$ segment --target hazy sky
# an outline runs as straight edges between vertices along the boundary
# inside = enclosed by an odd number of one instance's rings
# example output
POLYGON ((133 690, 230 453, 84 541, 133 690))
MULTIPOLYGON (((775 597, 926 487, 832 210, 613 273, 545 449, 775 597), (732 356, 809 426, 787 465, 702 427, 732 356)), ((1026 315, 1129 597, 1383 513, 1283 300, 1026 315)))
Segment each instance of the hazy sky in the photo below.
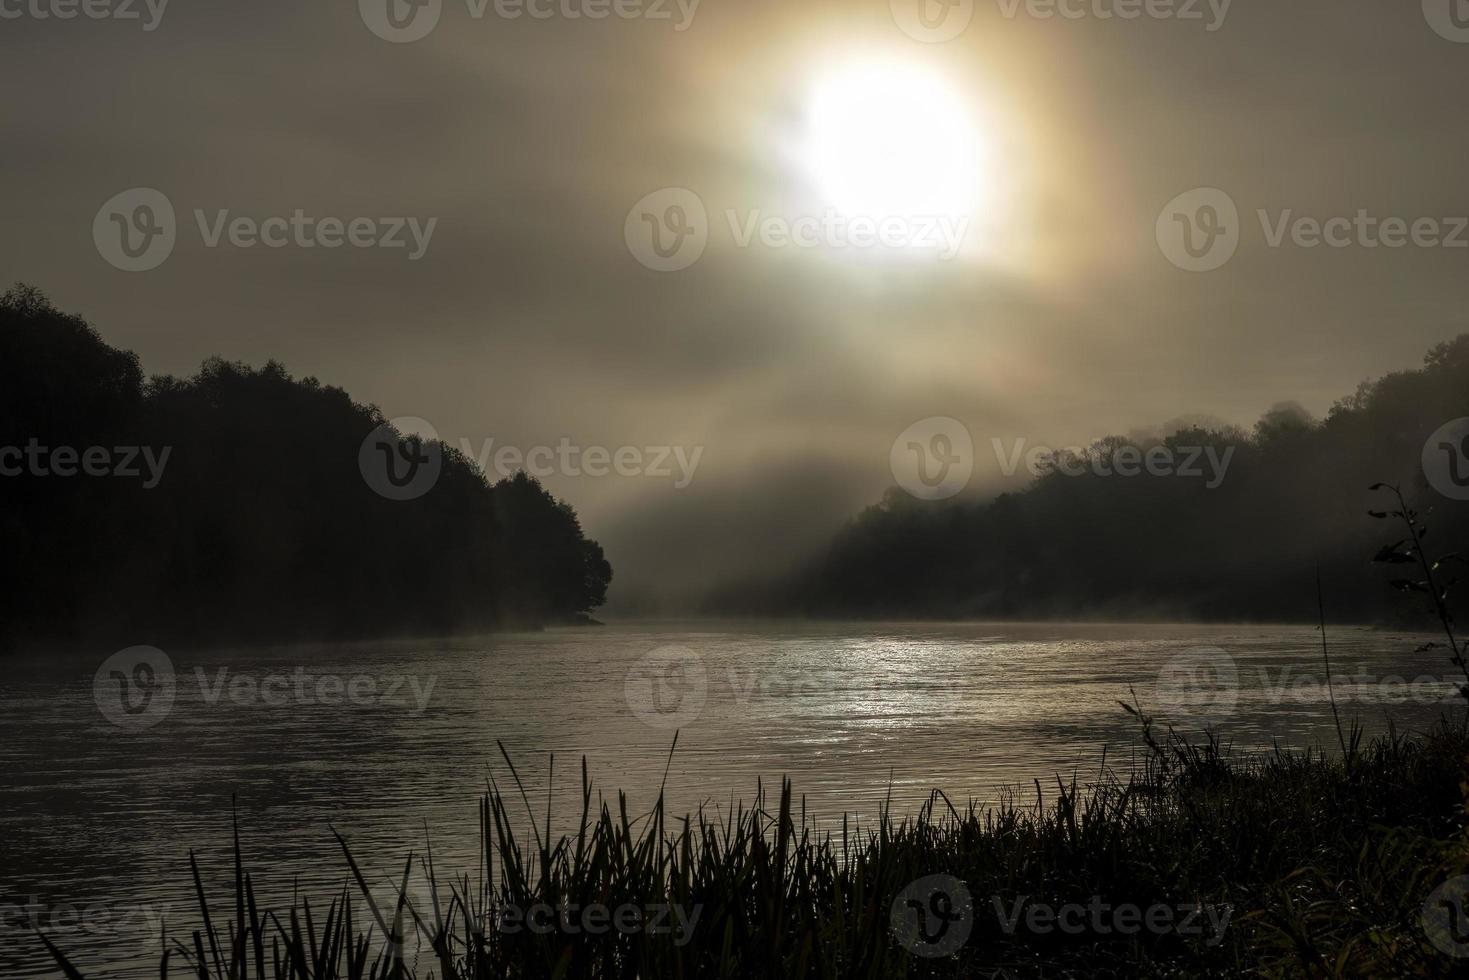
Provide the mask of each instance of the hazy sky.
POLYGON ((994 484, 993 437, 1063 445, 1199 412, 1248 425, 1275 402, 1294 398, 1319 415, 1366 377, 1417 364, 1428 347, 1465 329, 1469 247, 1368 247, 1354 226, 1343 247, 1271 246, 1257 211, 1290 216, 1439 219, 1444 237, 1469 210, 1465 109, 1469 46, 1443 1, 1244 0, 1195 8, 1202 19, 1098 17, 1129 8, 1128 0, 1069 0, 1078 18, 1036 16, 1052 7, 998 0, 928 10, 970 19, 954 39, 932 44, 911 37, 912 5, 702 0, 693 10, 660 0, 660 17, 570 18, 598 0, 539 0, 554 16, 507 18, 463 0, 443 0, 431 33, 399 44, 369 30, 375 0, 303 3, 171 0, 159 17, 139 0, 120 17, 56 19, 54 0, 0 0, 4 200, 0 269, 92 319, 108 342, 138 351, 150 373, 191 373, 210 354, 259 364, 272 357, 398 416, 426 418, 451 445, 703 448, 692 482, 678 489, 673 476, 549 476, 545 483, 575 506, 618 570, 613 599, 698 588, 733 572, 798 556, 893 482, 888 453, 900 431, 930 415, 962 419, 979 447, 975 487, 994 484), (970 222, 957 256, 922 248, 795 247, 736 241, 743 222, 824 214, 838 188, 877 169, 891 200, 953 201, 970 222), (291 217, 298 208, 309 218, 437 220, 419 258, 408 248, 208 245, 219 219, 291 217), (1222 189, 1238 208, 1238 252, 1216 271, 1187 272, 1170 261, 1155 232, 1166 203, 1196 188, 1222 189), (93 225, 105 201, 136 187, 161 191, 176 212, 176 244, 160 266, 136 273, 115 267, 97 246, 93 225), (671 186, 692 191, 707 211, 705 251, 688 268, 664 273, 641 265, 624 232, 636 201, 671 186), (810 144, 821 92, 860 108, 857 150, 816 169, 810 144), (957 117, 967 153, 958 194, 949 149, 957 117), (888 103, 920 93, 910 114, 888 103), (911 71, 936 89, 905 89, 911 71))

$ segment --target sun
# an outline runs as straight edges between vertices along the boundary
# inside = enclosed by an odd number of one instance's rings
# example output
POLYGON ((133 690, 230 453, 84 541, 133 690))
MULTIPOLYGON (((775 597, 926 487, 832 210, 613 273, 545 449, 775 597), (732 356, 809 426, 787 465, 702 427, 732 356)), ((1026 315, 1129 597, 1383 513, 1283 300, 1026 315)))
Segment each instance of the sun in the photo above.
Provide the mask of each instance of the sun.
POLYGON ((974 111, 941 75, 918 65, 878 59, 856 60, 817 76, 808 93, 798 153, 802 167, 817 193, 832 207, 846 214, 872 217, 958 215, 982 206, 987 156, 974 111))

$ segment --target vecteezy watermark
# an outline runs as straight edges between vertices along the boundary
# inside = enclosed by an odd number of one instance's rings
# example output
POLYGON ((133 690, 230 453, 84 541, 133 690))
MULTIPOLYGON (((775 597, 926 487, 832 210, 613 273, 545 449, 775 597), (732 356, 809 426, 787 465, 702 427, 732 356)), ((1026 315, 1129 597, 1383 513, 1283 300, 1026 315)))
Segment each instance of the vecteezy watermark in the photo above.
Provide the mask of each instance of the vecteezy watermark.
MULTIPOLYGON (((766 249, 889 250, 932 255, 944 262, 957 256, 969 227, 968 215, 879 215, 847 214, 830 207, 819 214, 784 215, 754 210, 724 209, 723 216, 733 245, 744 250, 757 245, 766 249)), ((624 240, 629 251, 641 265, 658 272, 682 271, 696 262, 706 250, 711 231, 708 212, 702 199, 687 187, 659 189, 640 198, 629 211, 624 221, 624 240)))
POLYGON ((1420 675, 1410 678, 1399 675, 1381 675, 1362 669, 1334 669, 1329 680, 1310 671, 1298 672, 1291 666, 1279 668, 1257 667, 1255 671, 1258 687, 1257 697, 1271 704, 1323 705, 1332 700, 1339 704, 1413 703, 1425 705, 1463 703, 1458 682, 1447 676, 1420 675))
POLYGON ((698 718, 703 711, 708 699, 709 677, 701 656, 690 648, 676 645, 667 645, 656 648, 636 661, 626 673, 624 685, 625 700, 635 716, 651 727, 667 730, 680 729, 698 718))
POLYGON ((299 666, 291 673, 268 673, 260 677, 244 673, 233 673, 229 667, 218 667, 211 674, 200 667, 194 668, 194 675, 203 702, 212 706, 224 701, 237 706, 262 705, 273 707, 297 705, 407 708, 408 715, 419 716, 425 712, 437 681, 436 674, 425 679, 413 674, 393 675, 309 673, 305 667, 299 666))
POLYGON ((1238 701, 1240 685, 1238 668, 1234 660, 1226 651, 1217 647, 1195 647, 1178 654, 1165 663, 1158 673, 1153 690, 1153 705, 1172 726, 1182 728, 1209 728, 1217 725, 1233 713, 1238 701))
POLYGON ((938 958, 953 955, 967 943, 974 924, 974 906, 972 896, 964 882, 948 874, 934 874, 919 879, 906 886, 895 898, 890 911, 890 928, 896 941, 913 954, 927 958, 938 958))
POLYGON ((411 43, 422 39, 434 30, 442 16, 443 0, 359 0, 359 14, 364 24, 372 33, 385 40, 396 43, 411 43))
MULTIPOLYGON (((192 671, 201 702, 214 707, 223 701, 236 706, 261 705, 277 707, 292 705, 335 706, 339 705, 401 707, 414 716, 424 714, 437 680, 436 676, 392 675, 309 673, 303 665, 288 673, 246 674, 224 665, 210 672, 199 666, 192 671)), ((93 679, 93 698, 102 715, 115 726, 131 733, 151 728, 166 718, 175 703, 179 682, 170 658, 162 651, 150 646, 137 646, 115 653, 100 666, 93 679)))
MULTIPOLYGON (((834 667, 825 669, 774 667, 731 664, 712 670, 698 653, 685 646, 664 646, 651 651, 627 668, 624 685, 625 698, 634 715, 650 727, 670 731, 689 725, 712 710, 746 719, 759 715, 786 716, 793 701, 829 700, 833 692, 849 691, 867 697, 882 688, 884 682, 867 674, 855 679, 852 671, 834 667)), ((911 679, 896 681, 909 696, 913 693, 911 679)))
POLYGON ((1001 471, 1006 476, 1013 476, 1023 462, 1030 474, 1037 477, 1053 472, 1072 477, 1085 475, 1133 477, 1145 474, 1149 476, 1203 479, 1205 489, 1215 489, 1222 484, 1236 447, 1227 445, 1221 453, 1216 446, 1177 446, 1158 444, 1144 448, 1133 444, 1110 445, 1098 442, 1089 448, 1076 446, 1057 450, 1039 445, 1026 449, 1027 439, 1012 440, 1008 450, 1000 438, 990 440, 1001 471))
POLYGON ((942 43, 956 38, 966 30, 974 14, 974 0, 890 0, 890 11, 896 26, 911 38, 926 43, 942 43))
POLYGON ((525 450, 508 444, 496 447, 494 438, 483 440, 477 448, 469 438, 460 439, 460 447, 465 456, 474 459, 482 472, 508 478, 520 470, 536 478, 554 476, 603 478, 609 476, 672 479, 674 489, 684 489, 692 482, 704 451, 704 446, 623 446, 615 448, 574 445, 568 437, 563 437, 555 447, 547 445, 535 446, 525 450))
POLYGON ((896 438, 890 450, 890 469, 898 485, 914 497, 924 500, 943 500, 955 496, 967 486, 972 475, 974 462, 974 450, 972 438, 966 426, 958 420, 947 417, 931 417, 914 423, 896 438))
POLYGON ((1421 915, 1422 927, 1429 940, 1437 949, 1451 957, 1460 958, 1469 957, 1469 875, 1461 875, 1448 880, 1433 891, 1423 905, 1421 915))
POLYGON ((1034 19, 1045 20, 1059 19, 1069 21, 1092 20, 1173 20, 1183 22, 1202 22, 1207 32, 1214 33, 1223 27, 1234 0, 996 0, 1003 17, 1013 20, 1022 14, 1034 19))
POLYGON ((120 651, 107 658, 95 673, 93 680, 94 701, 105 718, 118 728, 134 732, 148 729, 162 721, 172 708, 176 694, 176 679, 171 659, 162 651, 152 646, 135 646, 120 651))
MULTIPOLYGON (((203 246, 212 249, 226 246, 238 249, 338 248, 406 250, 408 261, 417 261, 427 253, 439 218, 314 216, 297 207, 290 215, 258 217, 235 215, 228 209, 194 209, 193 218, 203 246)), ((123 271, 140 272, 158 268, 173 252, 179 232, 175 210, 168 196, 153 188, 132 188, 113 196, 100 207, 93 221, 93 239, 98 252, 109 264, 123 271)))
MULTIPOLYGON (((1071 936, 1135 935, 1145 931, 1155 935, 1170 935, 1201 940, 1206 947, 1221 944, 1232 916, 1232 907, 1201 903, 1155 903, 1145 906, 1130 902, 1112 903, 1095 894, 1085 902, 1049 903, 1022 894, 1009 901, 996 894, 989 903, 999 930, 1009 937, 1024 933, 1041 936, 1059 932, 1071 936)), ((949 874, 935 874, 916 880, 899 892, 891 907, 891 931, 898 943, 915 955, 930 958, 951 956, 966 945, 979 911, 965 882, 949 874)))
POLYGON ((358 456, 359 471, 369 487, 384 498, 395 501, 407 501, 422 497, 436 485, 442 470, 442 445, 433 426, 425 420, 415 417, 398 417, 378 425, 362 442, 358 456))
POLYGON ((1201 940, 1205 946, 1212 947, 1222 943, 1232 915, 1232 906, 1201 903, 1155 903, 1144 906, 1128 902, 1111 904, 1098 895, 1092 895, 1086 903, 1073 902, 1059 905, 1036 901, 1022 894, 1009 903, 995 895, 991 904, 1003 931, 1010 936, 1022 931, 1038 935, 1047 935, 1059 932, 1068 935, 1135 935, 1145 931, 1155 935, 1172 935, 1201 940))
POLYGON ((27 895, 23 901, 0 899, 0 936, 9 931, 49 933, 74 933, 102 936, 136 935, 141 936, 162 936, 165 916, 171 911, 171 907, 142 904, 118 904, 103 902, 82 905, 66 902, 45 902, 35 895, 27 895))
POLYGON ((1241 234, 1238 208, 1232 198, 1225 192, 1216 188, 1200 188, 1177 196, 1166 204, 1158 216, 1155 228, 1155 237, 1165 257, 1179 268, 1193 272, 1207 272, 1220 268, 1232 258, 1239 245, 1241 234))
MULTIPOLYGON (((820 668, 787 664, 751 665, 742 662, 716 666, 708 665, 703 657, 685 646, 661 647, 629 666, 625 679, 625 696, 635 715, 652 727, 671 731, 714 713, 743 720, 761 716, 788 717, 793 704, 827 703, 837 693, 865 699, 888 693, 910 699, 915 693, 915 681, 909 676, 886 678, 868 673, 858 675, 840 666, 820 668)), ((919 686, 941 695, 941 685, 925 683, 919 686)))
POLYGON ((133 188, 116 194, 103 204, 94 218, 93 231, 94 244, 103 258, 116 268, 130 272, 148 271, 159 266, 172 254, 177 238, 177 221, 171 201, 160 191, 150 188, 133 188))
POLYGON ((1422 0, 1422 7, 1425 18, 1430 26, 1439 36, 1456 43, 1469 43, 1469 3, 1464 0, 1422 0))
POLYGON ((689 267, 701 257, 708 243, 709 232, 707 212, 700 196, 685 188, 673 187, 653 191, 637 201, 627 214, 624 225, 624 240, 628 249, 637 261, 649 269, 661 272, 679 271, 689 267))
POLYGON ((1159 669, 1152 692, 1152 701, 1143 703, 1144 710, 1156 709, 1165 720, 1176 727, 1214 727, 1233 714, 1246 687, 1251 703, 1318 708, 1334 701, 1337 705, 1358 704, 1373 706, 1392 704, 1447 705, 1461 702, 1458 680, 1450 676, 1381 674, 1364 668, 1338 667, 1328 676, 1287 664, 1279 666, 1259 665, 1244 669, 1226 651, 1217 647, 1194 647, 1171 658, 1159 669))
POLYGON ((1288 242, 1296 247, 1311 249, 1324 245, 1331 248, 1359 247, 1369 249, 1411 247, 1469 249, 1469 217, 1382 217, 1371 214, 1367 209, 1359 209, 1353 217, 1337 216, 1322 219, 1296 215, 1292 209, 1286 209, 1273 215, 1265 209, 1258 209, 1257 214, 1269 248, 1281 248, 1288 242))
MULTIPOLYGON (((1207 32, 1213 33, 1223 27, 1234 0, 994 0, 1003 18, 1013 20, 1023 15, 1034 19, 1074 21, 1087 20, 1172 20, 1189 23, 1202 21, 1207 32)), ((939 43, 956 38, 968 28, 974 12, 974 0, 890 0, 890 9, 895 23, 908 37, 927 43, 939 43)))
MULTIPOLYGON (((624 20, 644 20, 656 22, 672 22, 674 32, 683 32, 690 27, 701 0, 465 0, 466 13, 475 21, 483 20, 491 10, 497 18, 509 20, 529 19, 602 20, 612 17, 624 20)), ((438 25, 443 14, 444 0, 358 0, 359 12, 364 24, 378 37, 394 43, 410 43, 427 37, 438 25)))
POLYGON ((21 19, 70 21, 79 17, 91 20, 135 21, 139 23, 144 32, 152 32, 159 26, 170 0, 0 0, 0 20, 17 20, 21 19))
POLYGON ((109 447, 95 446, 82 448, 66 446, 50 447, 41 444, 37 438, 31 438, 25 447, 0 446, 0 477, 12 478, 27 475, 40 478, 85 476, 142 479, 142 489, 155 489, 161 481, 173 447, 156 450, 152 447, 126 446, 109 447))
MULTIPOLYGON (((565 436, 555 445, 540 445, 527 448, 497 444, 494 437, 478 442, 463 436, 459 441, 460 450, 486 477, 506 479, 521 471, 539 479, 557 475, 574 478, 635 477, 672 480, 674 489, 684 489, 692 483, 705 448, 664 445, 606 447, 577 445, 565 436)), ((399 501, 417 499, 432 490, 441 474, 443 447, 433 426, 422 418, 400 417, 378 425, 359 446, 358 467, 367 485, 384 498, 399 501)))
POLYGON ((743 249, 755 243, 770 249, 796 248, 861 249, 879 248, 932 251, 940 261, 948 261, 958 254, 969 225, 968 215, 887 215, 881 216, 847 215, 830 207, 820 215, 787 216, 766 214, 757 209, 741 214, 736 209, 727 209, 724 213, 734 244, 743 249))
MULTIPOLYGON (((1458 249, 1469 248, 1469 217, 1455 216, 1442 217, 1424 216, 1413 218, 1374 215, 1368 209, 1358 209, 1354 216, 1340 215, 1323 218, 1301 215, 1288 208, 1273 213, 1267 209, 1255 210, 1267 248, 1294 247, 1304 249, 1328 248, 1397 249, 1404 247, 1458 249)), ((1155 229, 1158 244, 1165 257, 1177 267, 1194 272, 1214 271, 1227 263, 1238 249, 1243 229, 1238 207, 1230 195, 1216 188, 1198 188, 1175 197, 1160 211, 1155 229)))
MULTIPOLYGON (((1027 440, 992 438, 991 444, 1000 473, 1010 478, 1023 466, 1036 478, 1055 473, 1065 476, 1132 477, 1144 475, 1160 478, 1202 479, 1207 490, 1221 486, 1237 447, 1184 446, 1165 443, 1143 446, 1103 439, 1088 447, 1074 446, 1058 450, 1042 445, 1028 446, 1027 440)), ((947 417, 933 417, 911 424, 892 444, 889 461, 896 483, 914 497, 925 500, 941 500, 955 496, 967 487, 973 472, 975 453, 971 434, 961 421, 947 417)))
POLYGON ((1469 500, 1469 417, 1462 417, 1446 423, 1429 436, 1423 447, 1421 459, 1424 474, 1432 488, 1445 497, 1456 500, 1469 500))
POLYGON ((678 903, 656 903, 645 905, 625 903, 614 906, 594 902, 585 904, 562 902, 556 904, 538 903, 525 907, 509 904, 498 907, 494 915, 495 929, 502 934, 513 935, 524 931, 537 935, 602 935, 614 931, 624 935, 670 935, 678 948, 692 941, 694 931, 702 914, 703 905, 697 904, 690 910, 678 903))

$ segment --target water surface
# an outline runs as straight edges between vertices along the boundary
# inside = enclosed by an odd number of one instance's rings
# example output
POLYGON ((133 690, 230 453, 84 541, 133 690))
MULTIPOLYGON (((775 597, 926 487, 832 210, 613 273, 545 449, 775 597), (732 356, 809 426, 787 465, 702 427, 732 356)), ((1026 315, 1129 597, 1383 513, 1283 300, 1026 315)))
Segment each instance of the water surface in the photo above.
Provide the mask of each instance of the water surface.
MULTIPOLYGON (((176 680, 170 709, 114 724, 99 707, 93 680, 112 649, 6 661, 0 722, 0 902, 0 974, 19 977, 52 975, 39 943, 21 925, 32 902, 52 938, 90 975, 156 977, 160 924, 182 939, 195 924, 187 855, 194 848, 207 882, 222 905, 230 900, 230 812, 235 800, 246 856, 264 904, 289 902, 293 888, 324 896, 342 885, 346 871, 329 829, 335 826, 382 882, 430 838, 440 870, 472 871, 478 859, 477 801, 490 774, 509 780, 495 743, 503 741, 541 815, 551 785, 554 823, 564 829, 577 815, 581 756, 610 801, 623 789, 635 814, 647 811, 665 778, 673 812, 724 808, 790 776, 809 813, 836 826, 845 813, 869 821, 888 797, 898 812, 912 812, 937 787, 956 799, 992 802, 1056 778, 1095 780, 1103 764, 1124 769, 1136 754, 1136 724, 1116 703, 1137 696, 1146 708, 1196 728, 1211 723, 1241 751, 1335 742, 1317 630, 1305 627, 1104 625, 659 623, 562 630, 452 641, 217 651, 168 650, 176 680)), ((1454 702, 1442 651, 1414 651, 1432 637, 1341 627, 1329 632, 1340 712, 1370 729, 1425 727, 1454 702)))

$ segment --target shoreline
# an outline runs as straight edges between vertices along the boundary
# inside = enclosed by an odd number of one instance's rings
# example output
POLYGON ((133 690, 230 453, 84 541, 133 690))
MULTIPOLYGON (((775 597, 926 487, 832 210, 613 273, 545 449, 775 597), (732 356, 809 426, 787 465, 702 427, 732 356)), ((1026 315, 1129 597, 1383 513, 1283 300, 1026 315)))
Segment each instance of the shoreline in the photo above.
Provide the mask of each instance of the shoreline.
MULTIPOLYGON (((1040 803, 960 808, 936 790, 918 815, 882 818, 876 828, 814 831, 789 781, 728 813, 666 814, 661 797, 646 818, 585 799, 578 835, 517 837, 539 821, 507 754, 480 807, 486 889, 414 861, 422 842, 403 842, 410 855, 392 905, 366 883, 349 841, 338 836, 351 921, 328 914, 325 932, 307 937, 276 927, 307 914, 303 905, 270 918, 242 891, 245 942, 237 945, 223 929, 237 903, 214 901, 211 937, 202 910, 188 924, 208 938, 185 961, 216 945, 225 963, 275 941, 314 962, 332 944, 349 949, 365 939, 383 970, 423 977, 399 956, 420 944, 436 976, 536 975, 560 962, 577 978, 633 967, 640 976, 812 974, 814 949, 839 975, 960 977, 1003 968, 1020 977, 1065 974, 1152 976, 1311 971, 1318 962, 1335 962, 1355 973, 1442 976, 1461 952, 1431 913, 1431 900, 1469 867, 1468 822, 1458 784, 1469 755, 1469 730, 1448 722, 1420 735, 1387 734, 1335 754, 1319 749, 1238 759, 1215 738, 1189 742, 1141 718, 1141 764, 1084 792, 1059 776, 1040 803), (589 909, 622 915, 625 928, 587 929, 589 909), (1301 930, 1291 943, 1277 941, 1281 928, 1301 930)), ((236 879, 249 889, 249 861, 269 831, 236 825, 236 879)))

